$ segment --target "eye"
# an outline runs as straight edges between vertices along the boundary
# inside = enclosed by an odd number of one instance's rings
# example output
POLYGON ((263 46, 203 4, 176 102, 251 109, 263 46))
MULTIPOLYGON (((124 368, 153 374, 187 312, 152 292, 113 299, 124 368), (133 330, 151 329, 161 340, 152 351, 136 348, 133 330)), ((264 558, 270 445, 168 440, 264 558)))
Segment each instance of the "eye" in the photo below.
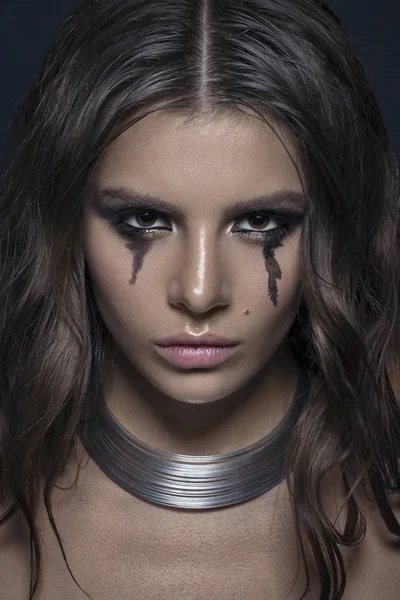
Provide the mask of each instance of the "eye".
POLYGON ((279 228, 284 222, 289 220, 283 216, 274 216, 271 212, 263 211, 259 211, 245 215, 241 220, 237 222, 233 231, 252 232, 264 232, 273 230, 279 228), (275 221, 279 224, 275 227, 271 227, 271 220, 275 221), (244 222, 250 223, 250 227, 240 226, 240 223, 246 223, 244 222))
POLYGON ((249 213, 243 216, 240 220, 236 222, 235 227, 232 232, 244 238, 254 241, 260 242, 264 245, 272 247, 279 245, 283 238, 291 232, 297 225, 301 224, 304 215, 295 214, 288 212, 283 213, 276 211, 261 210, 249 213), (240 227, 241 223, 248 223, 251 227, 240 227), (271 226, 271 220, 277 226, 271 226))
POLYGON ((138 210, 130 214, 128 219, 125 220, 125 222, 134 220, 131 226, 135 229, 165 229, 170 228, 159 224, 157 226, 157 221, 167 221, 158 212, 151 210, 138 210))

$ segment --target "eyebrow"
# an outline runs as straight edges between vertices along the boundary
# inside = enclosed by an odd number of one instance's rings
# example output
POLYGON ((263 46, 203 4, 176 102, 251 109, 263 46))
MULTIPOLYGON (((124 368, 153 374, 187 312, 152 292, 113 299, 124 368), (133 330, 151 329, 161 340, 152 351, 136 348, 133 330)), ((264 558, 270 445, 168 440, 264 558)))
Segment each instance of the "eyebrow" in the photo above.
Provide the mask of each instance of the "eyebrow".
MULTIPOLYGON (((239 213, 245 213, 260 210, 260 209, 288 213, 294 216, 303 217, 306 205, 304 194, 299 191, 287 189, 281 189, 270 193, 240 201, 237 201, 225 208, 224 213, 224 218, 233 218, 239 213)), ((183 218, 183 211, 177 206, 158 197, 121 186, 115 187, 109 185, 96 194, 96 198, 100 201, 105 209, 110 208, 139 207, 150 208, 158 212, 164 213, 174 218, 183 218)))

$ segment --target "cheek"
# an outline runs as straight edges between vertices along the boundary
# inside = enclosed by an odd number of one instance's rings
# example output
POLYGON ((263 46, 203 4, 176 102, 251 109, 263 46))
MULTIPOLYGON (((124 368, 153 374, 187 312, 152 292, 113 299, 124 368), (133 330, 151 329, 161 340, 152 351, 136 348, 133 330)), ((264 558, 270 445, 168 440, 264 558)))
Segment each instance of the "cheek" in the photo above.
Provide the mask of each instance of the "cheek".
MULTIPOLYGON (((130 354, 134 350, 139 352, 143 349, 148 337, 148 330, 154 320, 154 313, 156 308, 149 299, 149 294, 135 290, 135 286, 129 284, 129 273, 124 269, 122 273, 113 271, 103 271, 101 278, 96 278, 93 282, 93 292, 98 309, 106 327, 120 348, 130 354)), ((127 271, 131 269, 129 263, 127 271)))
POLYGON ((164 284, 160 273, 157 273, 157 263, 152 255, 152 249, 147 243, 143 246, 135 244, 135 252, 123 246, 130 244, 125 242, 122 247, 120 242, 118 248, 113 252, 105 252, 103 247, 91 252, 87 258, 87 264, 92 283, 94 296, 98 309, 106 327, 118 345, 127 356, 138 359, 147 351, 149 338, 156 336, 165 331, 168 316, 163 305, 164 284), (137 275, 137 283, 131 282, 137 275))
POLYGON ((298 250, 298 245, 293 243, 277 248, 274 252, 260 250, 260 261, 263 266, 263 279, 261 283, 259 278, 250 285, 248 295, 249 300, 246 306, 250 311, 253 325, 254 339, 258 339, 258 344, 262 346, 270 346, 280 342, 290 329, 296 317, 301 290, 301 283, 300 262, 298 250))
POLYGON ((299 234, 291 236, 290 240, 284 240, 276 248, 261 247, 256 258, 253 270, 254 277, 248 275, 246 279, 249 295, 254 298, 257 304, 262 305, 264 313, 273 319, 282 312, 292 311, 294 304, 297 308, 297 302, 301 287, 299 243, 299 234))
POLYGON ((294 303, 297 307, 297 302, 301 287, 301 271, 299 249, 298 244, 289 244, 272 252, 263 252, 263 256, 266 273, 269 282, 275 278, 278 291, 278 298, 277 307, 286 310, 292 310, 294 303))
POLYGON ((138 273, 140 272, 143 266, 144 261, 145 257, 150 250, 152 245, 151 241, 145 240, 139 240, 127 244, 127 248, 131 251, 133 256, 132 273, 129 282, 132 285, 136 283, 138 273))
POLYGON ((135 296, 132 292, 135 286, 130 285, 129 281, 133 274, 132 265, 132 252, 123 246, 119 240, 116 245, 109 235, 102 237, 86 237, 86 262, 95 300, 100 313, 108 329, 114 334, 119 330, 123 330, 129 320, 133 321, 133 317, 137 310, 135 296))
POLYGON ((88 211, 85 217, 84 225, 85 257, 92 279, 100 289, 104 289, 112 285, 120 286, 121 281, 132 285, 136 284, 138 276, 144 265, 146 256, 153 246, 151 239, 139 238, 135 240, 123 239, 116 233, 110 234, 109 226, 88 211))

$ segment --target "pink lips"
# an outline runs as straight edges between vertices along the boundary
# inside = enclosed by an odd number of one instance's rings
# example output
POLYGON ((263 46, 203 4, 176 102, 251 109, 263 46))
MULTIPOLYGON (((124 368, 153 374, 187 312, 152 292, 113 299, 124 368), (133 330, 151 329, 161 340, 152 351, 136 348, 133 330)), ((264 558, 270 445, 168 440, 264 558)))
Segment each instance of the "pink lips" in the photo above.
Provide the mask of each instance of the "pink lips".
POLYGON ((194 368, 202 368, 213 367, 223 363, 234 353, 239 341, 230 339, 209 333, 198 336, 188 334, 184 334, 167 338, 163 340, 156 342, 156 349, 158 354, 174 365, 187 369, 194 368))
POLYGON ((235 352, 237 346, 220 346, 190 345, 183 345, 156 346, 156 349, 159 354, 171 363, 175 365, 186 369, 195 368, 202 368, 213 367, 223 363, 235 352))

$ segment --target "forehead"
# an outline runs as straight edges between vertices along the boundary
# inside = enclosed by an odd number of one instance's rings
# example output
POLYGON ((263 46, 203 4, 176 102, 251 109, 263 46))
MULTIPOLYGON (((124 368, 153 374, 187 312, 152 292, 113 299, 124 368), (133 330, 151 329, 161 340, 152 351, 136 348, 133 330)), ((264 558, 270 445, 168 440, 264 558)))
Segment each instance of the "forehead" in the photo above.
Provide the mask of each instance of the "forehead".
MULTIPOLYGON (((123 186, 165 198, 175 203, 197 205, 204 203, 223 204, 281 189, 283 187, 301 191, 301 187, 297 171, 284 147, 268 125, 255 116, 236 110, 230 110, 216 116, 200 116, 190 120, 182 113, 169 110, 161 110, 146 117, 126 130, 113 141, 102 154, 96 171, 95 184, 96 189, 111 185, 123 186)), ((287 132, 276 121, 268 120, 283 139, 294 161, 298 163, 297 149, 287 132)))

